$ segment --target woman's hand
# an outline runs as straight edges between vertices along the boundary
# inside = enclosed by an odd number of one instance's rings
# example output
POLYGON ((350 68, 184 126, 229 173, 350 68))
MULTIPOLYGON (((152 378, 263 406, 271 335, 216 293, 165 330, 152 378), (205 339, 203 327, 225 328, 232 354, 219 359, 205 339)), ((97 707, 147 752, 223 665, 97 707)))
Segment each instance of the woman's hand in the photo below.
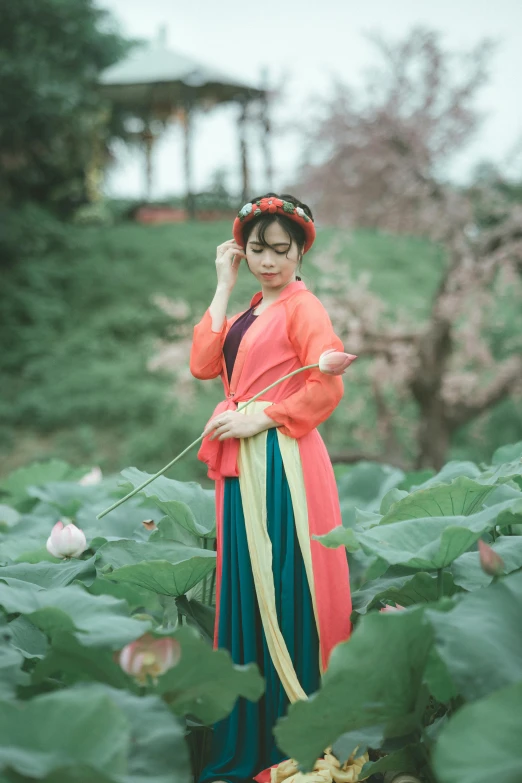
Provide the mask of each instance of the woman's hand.
POLYGON ((210 440, 223 440, 231 438, 246 438, 255 435, 272 426, 276 426, 274 422, 266 415, 237 413, 237 411, 226 411, 217 416, 208 423, 203 434, 205 436, 212 432, 210 440))
POLYGON ((237 243, 233 238, 223 243, 217 247, 216 264, 216 269, 218 281, 218 286, 225 288, 231 292, 237 281, 237 277, 241 258, 246 258, 245 252, 237 243))

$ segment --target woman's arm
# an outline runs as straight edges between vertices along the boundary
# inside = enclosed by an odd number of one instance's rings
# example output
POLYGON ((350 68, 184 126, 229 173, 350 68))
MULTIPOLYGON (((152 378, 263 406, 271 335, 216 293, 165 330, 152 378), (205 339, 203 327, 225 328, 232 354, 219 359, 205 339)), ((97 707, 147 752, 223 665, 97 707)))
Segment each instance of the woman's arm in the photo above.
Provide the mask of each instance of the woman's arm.
POLYGON ((216 256, 217 288, 212 302, 200 321, 194 328, 193 339, 189 363, 191 373, 195 377, 202 380, 211 379, 220 375, 222 367, 222 350, 227 331, 227 323, 226 312, 231 291, 235 285, 241 258, 245 257, 244 252, 232 238, 218 246, 216 256))
POLYGON ((226 323, 226 313, 230 294, 230 290, 226 287, 218 284, 214 297, 208 309, 212 319, 212 331, 221 333, 225 321, 226 323))
MULTIPOLYGON (((328 418, 339 403, 344 393, 344 386, 341 376, 328 375, 317 370, 306 371, 306 381, 304 387, 281 402, 268 406, 264 411, 265 415, 274 420, 282 433, 295 438, 302 437, 328 418)), ((331 348, 340 351, 344 351, 343 343, 334 331, 328 313, 320 301, 313 295, 292 297, 288 302, 287 321, 288 334, 302 366, 317 363, 321 354, 331 348)))
POLYGON ((192 375, 197 378, 203 380, 214 378, 220 375, 222 368, 222 351, 227 331, 227 324, 226 311, 230 294, 229 288, 218 285, 213 300, 200 321, 194 328, 192 345, 189 364, 192 375))

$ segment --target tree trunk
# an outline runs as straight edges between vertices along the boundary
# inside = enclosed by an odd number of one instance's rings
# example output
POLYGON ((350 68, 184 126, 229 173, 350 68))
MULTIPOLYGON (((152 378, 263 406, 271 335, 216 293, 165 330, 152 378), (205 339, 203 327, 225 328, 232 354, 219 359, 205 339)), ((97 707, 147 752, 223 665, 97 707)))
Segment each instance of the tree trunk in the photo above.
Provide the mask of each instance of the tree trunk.
POLYGON ((438 394, 424 399, 420 407, 420 417, 417 442, 419 450, 417 455, 416 464, 416 469, 431 468, 439 471, 446 461, 448 449, 450 445, 451 427, 445 416, 445 404, 438 394))

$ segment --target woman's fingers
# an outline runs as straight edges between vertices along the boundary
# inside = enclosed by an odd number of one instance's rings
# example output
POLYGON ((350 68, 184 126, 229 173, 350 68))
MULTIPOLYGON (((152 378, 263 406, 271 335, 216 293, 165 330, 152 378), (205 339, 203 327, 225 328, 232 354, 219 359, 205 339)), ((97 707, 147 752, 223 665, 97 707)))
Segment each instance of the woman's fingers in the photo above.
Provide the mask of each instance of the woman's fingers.
POLYGON ((228 253, 245 255, 245 253, 243 249, 237 245, 233 246, 226 247, 225 254, 228 253))
POLYGON ((217 424, 213 423, 214 422, 209 422, 206 427, 204 431, 204 435, 208 435, 210 433, 216 428, 217 424))
POLYGON ((225 425, 228 423, 226 419, 222 419, 222 413, 220 416, 213 419, 208 423, 203 433, 204 437, 210 433, 217 428, 225 425))
POLYGON ((230 245, 226 246, 224 245, 217 248, 217 259, 223 259, 227 256, 234 258, 235 255, 247 258, 246 257, 246 254, 242 248, 237 245, 230 245))
POLYGON ((218 438, 223 434, 224 434, 229 431, 229 428, 228 423, 225 422, 225 423, 218 425, 215 429, 214 433, 210 436, 210 440, 214 440, 218 438))
POLYGON ((203 432, 203 437, 207 436, 217 425, 212 421, 210 421, 206 426, 203 432))
POLYGON ((234 245, 233 246, 239 247, 235 239, 229 239, 231 240, 227 240, 219 245, 217 249, 222 248, 228 249, 230 246, 234 245))
POLYGON ((234 238, 227 240, 218 247, 221 247, 233 246, 236 247, 241 247, 234 238))

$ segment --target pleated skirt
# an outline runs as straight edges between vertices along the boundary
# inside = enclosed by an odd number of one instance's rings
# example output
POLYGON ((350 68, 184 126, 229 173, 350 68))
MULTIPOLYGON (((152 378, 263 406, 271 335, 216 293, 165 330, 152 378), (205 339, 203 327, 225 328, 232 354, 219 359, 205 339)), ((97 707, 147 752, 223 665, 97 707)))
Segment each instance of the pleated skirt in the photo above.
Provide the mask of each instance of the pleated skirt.
MULTIPOLYGON (((258 702, 251 702, 240 696, 230 715, 213 725, 209 758, 196 783, 208 783, 217 779, 235 783, 244 783, 264 769, 289 757, 276 746, 273 729, 278 718, 284 716, 290 703, 271 659, 259 612, 247 542, 239 479, 227 477, 224 488, 222 573, 218 634, 218 648, 227 648, 236 664, 257 663, 266 683, 266 691, 258 702)), ((320 685, 319 658, 319 642, 308 582, 296 532, 291 498, 275 428, 267 430, 267 526, 272 545, 273 560, 272 564, 278 621, 299 681, 308 695, 318 690, 320 685)))

